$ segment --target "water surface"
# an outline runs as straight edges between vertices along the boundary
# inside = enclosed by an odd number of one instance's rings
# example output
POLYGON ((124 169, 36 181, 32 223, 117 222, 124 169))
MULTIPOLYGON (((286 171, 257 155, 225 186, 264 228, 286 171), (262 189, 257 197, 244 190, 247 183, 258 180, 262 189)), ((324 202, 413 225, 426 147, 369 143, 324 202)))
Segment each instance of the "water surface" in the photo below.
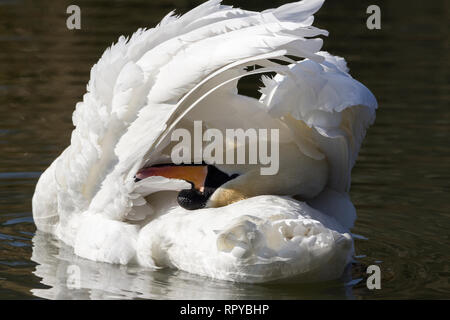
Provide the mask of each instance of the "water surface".
MULTIPOLYGON (((36 233, 31 214, 31 200, 38 177, 70 142, 72 126, 71 117, 75 104, 82 99, 92 66, 106 48, 122 34, 130 34, 138 28, 154 26, 166 13, 176 7, 182 12, 202 2, 185 0, 77 1, 82 10, 82 31, 67 31, 65 11, 72 1, 0 0, 0 298, 84 298, 149 298, 299 299, 322 298, 329 299, 450 298, 449 183, 449 81, 448 2, 444 0, 426 1, 376 1, 382 8, 382 30, 370 31, 365 27, 366 11, 369 1, 328 1, 317 16, 316 24, 332 32, 325 42, 325 50, 346 57, 354 77, 366 84, 378 98, 380 107, 376 124, 369 132, 353 175, 352 198, 358 211, 358 218, 354 233, 362 236, 356 240, 357 262, 343 279, 319 284, 243 285, 204 279, 178 271, 153 271, 95 263, 74 256, 71 250, 47 236, 36 233), (373 292, 367 289, 361 280, 366 265, 378 264, 382 271, 382 290, 373 292), (80 267, 82 276, 82 290, 70 290, 68 284, 68 266, 80 267)), ((234 4, 250 9, 270 8, 284 1, 235 1, 234 4)))

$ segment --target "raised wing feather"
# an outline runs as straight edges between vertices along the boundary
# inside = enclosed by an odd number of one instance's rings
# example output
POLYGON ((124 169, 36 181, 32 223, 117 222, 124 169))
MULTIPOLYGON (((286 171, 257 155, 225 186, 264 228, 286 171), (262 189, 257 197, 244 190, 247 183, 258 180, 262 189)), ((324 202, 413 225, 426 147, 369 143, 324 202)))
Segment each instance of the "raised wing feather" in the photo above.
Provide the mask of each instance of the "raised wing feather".
POLYGON ((309 156, 314 157, 311 147, 307 148, 299 144, 306 140, 314 145, 326 155, 331 168, 329 185, 337 191, 344 192, 349 190, 351 171, 354 165, 367 129, 374 122, 377 102, 370 90, 349 75, 345 60, 331 55, 325 52, 319 53, 325 60, 321 63, 306 59, 290 66, 291 72, 287 75, 278 74, 274 79, 265 79, 266 87, 262 89, 263 95, 261 99, 269 113, 276 117, 284 118, 284 120, 298 138, 299 147, 309 156))

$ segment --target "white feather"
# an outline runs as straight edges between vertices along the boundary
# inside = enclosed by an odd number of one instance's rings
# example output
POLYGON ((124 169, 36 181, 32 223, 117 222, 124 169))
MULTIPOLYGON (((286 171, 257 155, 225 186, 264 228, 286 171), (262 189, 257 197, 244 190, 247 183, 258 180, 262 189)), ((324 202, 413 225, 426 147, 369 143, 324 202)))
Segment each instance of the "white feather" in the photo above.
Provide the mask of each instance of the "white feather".
MULTIPOLYGON (((312 130, 308 135, 312 135, 316 145, 326 154, 331 168, 330 175, 330 187, 341 192, 349 191, 351 171, 354 165, 363 139, 367 129, 374 122, 377 102, 370 90, 347 74, 348 69, 345 60, 339 57, 335 57, 325 52, 317 53, 326 59, 321 63, 306 59, 290 66, 291 71, 289 75, 278 74, 272 81, 266 79, 267 88, 262 89, 263 93, 261 100, 265 105, 267 112, 276 117, 285 117, 289 115, 302 122, 286 121, 293 131, 303 123, 308 125, 312 130)), ((305 129, 301 134, 305 135, 305 129)))

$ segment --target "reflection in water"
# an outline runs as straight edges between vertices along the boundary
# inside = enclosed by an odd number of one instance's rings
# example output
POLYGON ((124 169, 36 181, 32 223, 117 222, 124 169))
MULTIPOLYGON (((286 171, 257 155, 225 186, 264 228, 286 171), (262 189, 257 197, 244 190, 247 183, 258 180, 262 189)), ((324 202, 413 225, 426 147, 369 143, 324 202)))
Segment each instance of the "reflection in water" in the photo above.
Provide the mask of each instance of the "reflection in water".
POLYGON ((72 249, 47 235, 38 232, 33 239, 33 253, 31 259, 38 264, 34 272, 48 288, 30 290, 35 296, 47 299, 173 299, 177 300, 194 299, 223 300, 248 299, 256 300, 261 299, 287 299, 332 298, 352 298, 352 287, 339 281, 305 285, 291 284, 282 284, 257 285, 241 284, 202 278, 183 272, 171 270, 162 270, 154 271, 135 266, 123 266, 94 262, 80 258, 74 255, 72 249))

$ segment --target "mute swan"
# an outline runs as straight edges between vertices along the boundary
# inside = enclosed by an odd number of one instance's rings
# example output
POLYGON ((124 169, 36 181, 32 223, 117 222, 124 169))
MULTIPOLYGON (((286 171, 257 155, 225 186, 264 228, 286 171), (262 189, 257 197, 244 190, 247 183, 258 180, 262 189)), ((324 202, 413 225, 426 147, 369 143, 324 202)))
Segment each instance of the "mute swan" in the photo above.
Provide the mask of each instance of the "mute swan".
POLYGON ((218 279, 253 283, 295 278, 301 281, 316 281, 339 278, 353 254, 353 241, 349 232, 357 215, 348 195, 351 172, 367 129, 374 121, 377 101, 369 90, 350 76, 344 59, 321 51, 322 40, 316 36, 327 35, 327 31, 313 27, 313 14, 323 5, 323 0, 305 0, 258 13, 221 5, 220 0, 210 0, 180 17, 169 14, 153 29, 139 30, 130 38, 121 37, 117 43, 107 50, 92 70, 87 92, 73 114, 74 127, 70 145, 40 177, 33 199, 33 216, 38 229, 55 236, 73 248, 76 255, 92 260, 116 264, 137 264, 152 268, 174 268, 218 279), (266 176, 260 174, 261 165, 212 165, 208 167, 177 167, 177 173, 170 167, 171 134, 177 129, 190 130, 197 119, 221 132, 229 128, 278 129, 279 167, 278 175, 266 176), (264 76, 260 100, 238 94, 237 82, 246 75, 277 73, 273 78, 264 76), (210 186, 206 181, 211 171, 218 176, 210 186), (210 187, 206 197, 204 187, 210 187), (293 61, 293 56, 304 60, 293 61))

